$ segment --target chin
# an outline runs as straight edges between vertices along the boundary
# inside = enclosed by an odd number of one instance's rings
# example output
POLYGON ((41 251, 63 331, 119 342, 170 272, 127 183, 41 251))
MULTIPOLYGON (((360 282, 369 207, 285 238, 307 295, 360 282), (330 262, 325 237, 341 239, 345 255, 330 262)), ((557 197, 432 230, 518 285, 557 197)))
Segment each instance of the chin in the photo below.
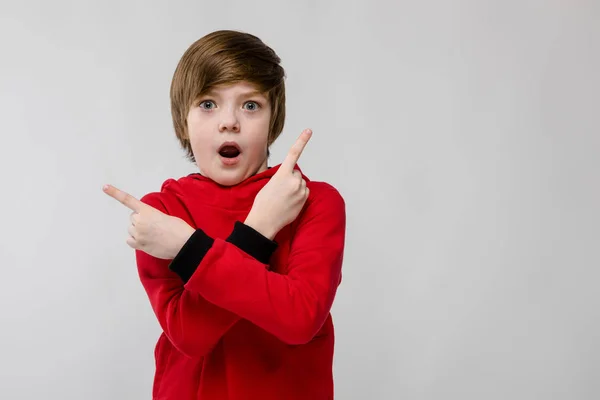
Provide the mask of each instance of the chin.
POLYGON ((245 180, 244 172, 238 169, 226 170, 222 170, 219 168, 214 169, 209 169, 205 170, 201 169, 201 174, 217 183, 218 184, 224 186, 232 186, 236 185, 240 183, 245 180))
POLYGON ((244 180, 243 176, 226 176, 221 175, 211 179, 220 185, 225 186, 234 186, 240 183, 244 180))

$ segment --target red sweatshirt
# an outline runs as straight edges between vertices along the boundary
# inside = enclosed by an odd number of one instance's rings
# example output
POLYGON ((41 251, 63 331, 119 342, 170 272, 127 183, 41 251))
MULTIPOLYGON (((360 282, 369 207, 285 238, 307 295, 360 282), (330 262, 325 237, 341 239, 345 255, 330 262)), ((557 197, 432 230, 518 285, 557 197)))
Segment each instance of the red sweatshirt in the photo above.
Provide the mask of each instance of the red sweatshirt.
POLYGON ((153 390, 153 400, 320 400, 333 399, 332 367, 334 348, 334 333, 330 310, 340 281, 345 238, 345 203, 338 191, 329 184, 311 181, 305 176, 310 193, 306 205, 295 221, 281 230, 272 242, 243 223, 251 208, 256 195, 280 167, 276 166, 253 176, 233 187, 224 187, 197 173, 163 182, 161 191, 145 195, 141 201, 173 216, 181 218, 197 230, 174 260, 161 260, 136 249, 136 257, 140 278, 163 331, 155 348, 156 368, 153 390))

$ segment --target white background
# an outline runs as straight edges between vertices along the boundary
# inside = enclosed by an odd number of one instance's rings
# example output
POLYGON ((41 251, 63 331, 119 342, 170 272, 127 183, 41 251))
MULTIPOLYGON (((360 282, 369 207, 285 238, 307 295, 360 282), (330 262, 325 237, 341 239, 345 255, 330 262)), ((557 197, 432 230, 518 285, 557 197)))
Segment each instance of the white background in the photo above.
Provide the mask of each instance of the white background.
POLYGON ((272 150, 272 165, 279 164, 302 129, 309 127, 315 132, 299 164, 310 179, 327 181, 337 187, 347 201, 348 229, 343 282, 333 310, 336 332, 336 399, 545 399, 600 399, 599 367, 600 163, 600 3, 593 1, 232 1, 11 1, 0 2, 0 169, 2 221, 0 247, 0 398, 7 399, 149 399, 154 368, 153 348, 160 331, 137 275, 133 251, 126 244, 129 211, 100 191, 109 182, 139 197, 158 189, 164 180, 196 171, 179 148, 171 124, 168 93, 172 74, 181 55, 192 42, 215 29, 234 29, 254 33, 277 51, 287 72, 288 116, 283 134, 272 150))

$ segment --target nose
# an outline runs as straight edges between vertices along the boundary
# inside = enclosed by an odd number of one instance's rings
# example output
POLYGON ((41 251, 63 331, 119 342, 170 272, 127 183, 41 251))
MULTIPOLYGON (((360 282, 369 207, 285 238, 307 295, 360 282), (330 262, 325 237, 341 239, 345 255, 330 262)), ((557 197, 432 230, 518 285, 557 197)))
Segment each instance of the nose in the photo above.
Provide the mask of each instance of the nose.
POLYGON ((239 120, 236 115, 235 111, 229 111, 221 113, 221 120, 219 124, 219 131, 222 132, 230 131, 233 132, 239 132, 240 128, 239 120))

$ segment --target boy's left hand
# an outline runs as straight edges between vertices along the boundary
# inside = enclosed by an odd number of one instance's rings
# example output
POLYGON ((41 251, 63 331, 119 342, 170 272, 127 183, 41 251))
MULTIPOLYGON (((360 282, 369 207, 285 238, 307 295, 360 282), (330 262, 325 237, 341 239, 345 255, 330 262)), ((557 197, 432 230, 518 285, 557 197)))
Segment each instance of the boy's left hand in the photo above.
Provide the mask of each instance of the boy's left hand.
POLYGON ((183 220, 166 214, 140 201, 131 195, 116 188, 110 185, 106 185, 103 189, 104 192, 118 201, 134 212, 131 215, 131 224, 128 230, 130 236, 126 241, 129 246, 135 249, 143 251, 155 257, 163 259, 173 259, 196 230, 183 220))

